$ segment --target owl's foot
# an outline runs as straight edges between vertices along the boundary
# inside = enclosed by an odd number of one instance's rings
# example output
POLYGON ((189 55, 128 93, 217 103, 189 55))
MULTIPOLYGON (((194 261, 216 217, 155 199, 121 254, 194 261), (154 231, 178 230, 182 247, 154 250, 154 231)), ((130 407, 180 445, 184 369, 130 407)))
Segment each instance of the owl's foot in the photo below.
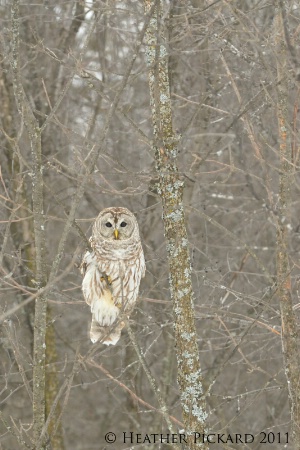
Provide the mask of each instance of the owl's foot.
POLYGON ((101 281, 105 281, 110 285, 112 284, 112 280, 110 276, 105 276, 107 275, 101 277, 101 281))

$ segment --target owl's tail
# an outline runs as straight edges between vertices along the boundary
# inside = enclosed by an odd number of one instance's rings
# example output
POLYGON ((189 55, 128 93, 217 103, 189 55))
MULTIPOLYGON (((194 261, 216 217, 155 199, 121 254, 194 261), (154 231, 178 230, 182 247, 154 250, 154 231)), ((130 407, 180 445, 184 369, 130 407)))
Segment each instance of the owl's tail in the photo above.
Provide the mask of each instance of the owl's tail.
POLYGON ((114 303, 110 289, 105 289, 102 293, 101 297, 94 297, 91 303, 92 320, 90 334, 90 338, 93 343, 100 341, 102 343, 108 345, 115 345, 118 341, 120 339, 121 331, 125 324, 119 319, 120 310, 114 303))
POLYGON ((115 321, 112 325, 106 326, 100 325, 95 318, 93 313, 90 334, 90 338, 93 343, 100 341, 104 344, 109 345, 115 345, 119 341, 121 334, 121 330, 124 328, 125 324, 123 321, 115 321))

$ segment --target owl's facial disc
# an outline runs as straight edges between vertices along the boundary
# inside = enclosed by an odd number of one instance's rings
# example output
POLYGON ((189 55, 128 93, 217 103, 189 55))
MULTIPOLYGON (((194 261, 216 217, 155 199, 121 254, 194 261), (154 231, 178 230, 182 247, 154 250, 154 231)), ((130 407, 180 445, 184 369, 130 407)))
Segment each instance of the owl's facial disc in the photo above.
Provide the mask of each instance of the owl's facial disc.
POLYGON ((114 241, 119 241, 129 239, 132 235, 135 229, 135 220, 128 214, 124 213, 114 214, 110 212, 104 214, 101 221, 101 233, 103 237, 107 240, 114 241))

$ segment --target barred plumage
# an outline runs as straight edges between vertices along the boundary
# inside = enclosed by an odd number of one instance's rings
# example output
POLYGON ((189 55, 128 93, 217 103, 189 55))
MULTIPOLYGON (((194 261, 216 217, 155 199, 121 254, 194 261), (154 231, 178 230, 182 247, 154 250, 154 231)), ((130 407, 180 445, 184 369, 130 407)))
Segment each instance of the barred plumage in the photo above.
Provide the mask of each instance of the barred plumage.
POLYGON ((91 306, 92 320, 90 335, 92 342, 100 341, 107 345, 116 344, 120 337, 121 331, 125 324, 122 318, 129 317, 137 300, 140 282, 145 273, 145 263, 143 251, 140 239, 137 221, 131 212, 125 208, 116 207, 106 209, 101 212, 94 223, 92 236, 90 240, 92 252, 86 251, 81 266, 81 272, 83 276, 82 289, 85 300, 91 306))

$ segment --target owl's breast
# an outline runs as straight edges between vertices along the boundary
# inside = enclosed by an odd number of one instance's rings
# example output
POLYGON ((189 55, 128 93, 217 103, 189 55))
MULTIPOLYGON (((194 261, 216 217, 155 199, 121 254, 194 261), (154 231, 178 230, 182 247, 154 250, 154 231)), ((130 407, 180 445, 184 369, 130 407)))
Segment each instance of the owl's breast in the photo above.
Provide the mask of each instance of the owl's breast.
POLYGON ((124 310, 131 308, 137 299, 140 281, 141 277, 135 263, 122 260, 116 260, 112 261, 99 261, 99 267, 100 271, 106 274, 110 278, 112 295, 114 303, 120 308, 124 310))

